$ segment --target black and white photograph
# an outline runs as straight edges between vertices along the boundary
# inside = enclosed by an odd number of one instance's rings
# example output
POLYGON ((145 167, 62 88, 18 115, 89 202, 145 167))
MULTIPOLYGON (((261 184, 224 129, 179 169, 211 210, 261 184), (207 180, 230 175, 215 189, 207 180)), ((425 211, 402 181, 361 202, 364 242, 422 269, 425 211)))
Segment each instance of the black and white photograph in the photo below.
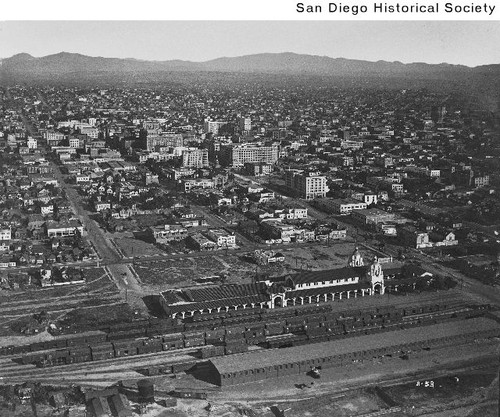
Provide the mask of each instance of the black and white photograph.
MULTIPOLYGON (((495 417, 499 415, 500 317, 500 23, 493 20, 299 20, 302 14, 327 12, 320 5, 291 4, 297 20, 54 20, 0 20, 0 417, 379 417, 495 417)), ((461 3, 459 13, 496 13, 494 3, 461 3)), ((335 13, 353 14, 354 3, 337 2, 335 13)))

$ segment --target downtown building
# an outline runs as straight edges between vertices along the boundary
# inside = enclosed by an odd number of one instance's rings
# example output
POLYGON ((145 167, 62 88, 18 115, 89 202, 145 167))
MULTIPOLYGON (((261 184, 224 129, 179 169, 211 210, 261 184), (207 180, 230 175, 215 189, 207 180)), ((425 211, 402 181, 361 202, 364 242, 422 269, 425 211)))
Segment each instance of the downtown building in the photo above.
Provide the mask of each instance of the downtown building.
POLYGON ((192 168, 204 168, 209 166, 208 149, 190 149, 186 150, 183 150, 182 155, 182 166, 192 168))
POLYGON ((209 133, 214 134, 212 135, 217 136, 219 133, 219 129, 228 123, 224 121, 213 121, 207 118, 204 122, 204 132, 208 134, 209 133))
POLYGON ((248 117, 240 117, 238 120, 238 126, 240 131, 244 132, 248 132, 252 130, 252 128, 251 119, 248 117))
POLYGON ((324 198, 329 190, 326 177, 315 172, 307 172, 299 170, 290 170, 285 172, 285 181, 287 187, 297 192, 300 197, 309 200, 317 198, 324 198))
POLYGON ((47 131, 44 133, 44 137, 48 146, 58 146, 66 139, 66 135, 60 132, 56 131, 47 131))
POLYGON ((244 143, 246 144, 228 145, 221 145, 219 160, 221 165, 233 167, 242 167, 247 163, 263 163, 272 164, 276 163, 279 157, 279 145, 263 146, 259 144, 251 143, 244 143))
POLYGON ((146 139, 146 147, 147 151, 153 151, 160 147, 166 147, 170 148, 181 147, 183 146, 184 142, 182 134, 171 133, 153 134, 148 133, 146 139))

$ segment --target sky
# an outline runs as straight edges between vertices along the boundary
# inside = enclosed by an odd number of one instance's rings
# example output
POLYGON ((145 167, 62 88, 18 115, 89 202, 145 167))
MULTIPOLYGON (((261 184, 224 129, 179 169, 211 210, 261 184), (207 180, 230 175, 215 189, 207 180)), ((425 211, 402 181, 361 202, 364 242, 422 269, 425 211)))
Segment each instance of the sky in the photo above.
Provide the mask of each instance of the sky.
POLYGON ((381 60, 392 61, 461 64, 471 66, 487 64, 500 64, 500 24, 496 21, 1 21, 0 26, 0 57, 4 58, 23 52, 39 57, 64 51, 96 56, 158 60, 180 59, 194 61, 204 61, 225 56, 237 56, 269 52, 290 52, 374 61, 381 60))

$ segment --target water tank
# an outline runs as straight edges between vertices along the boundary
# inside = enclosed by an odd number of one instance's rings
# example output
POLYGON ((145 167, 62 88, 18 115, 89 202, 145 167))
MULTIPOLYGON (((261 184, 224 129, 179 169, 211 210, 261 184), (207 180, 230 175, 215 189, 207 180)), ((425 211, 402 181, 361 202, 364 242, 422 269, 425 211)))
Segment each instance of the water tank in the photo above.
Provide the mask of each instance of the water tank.
POLYGON ((150 403, 155 401, 154 396, 154 383, 151 381, 146 379, 142 379, 137 382, 139 396, 138 401, 140 403, 150 403))

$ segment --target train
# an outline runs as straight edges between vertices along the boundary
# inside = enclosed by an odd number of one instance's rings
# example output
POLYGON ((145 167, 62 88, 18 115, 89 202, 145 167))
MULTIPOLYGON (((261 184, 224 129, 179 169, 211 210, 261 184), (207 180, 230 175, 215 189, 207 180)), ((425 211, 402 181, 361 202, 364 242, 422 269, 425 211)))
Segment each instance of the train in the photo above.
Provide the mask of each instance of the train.
POLYGON ((52 340, 24 346, 1 348, 0 354, 21 354, 20 362, 24 364, 34 364, 38 366, 52 366, 116 358, 189 348, 195 349, 198 357, 203 359, 247 351, 249 346, 256 345, 266 348, 280 348, 332 340, 339 338, 425 325, 454 319, 476 317, 484 314, 491 309, 491 305, 464 305, 463 302, 446 300, 425 305, 399 307, 389 306, 356 310, 332 311, 324 306, 315 306, 308 309, 288 309, 288 315, 283 311, 249 311, 247 315, 219 315, 213 320, 199 320, 195 317, 190 321, 183 323, 170 319, 166 320, 140 321, 144 327, 138 328, 136 323, 127 323, 107 328, 108 332, 103 331, 52 340), (203 323, 203 328, 196 328, 203 323), (238 318, 245 319, 237 322, 238 318))

